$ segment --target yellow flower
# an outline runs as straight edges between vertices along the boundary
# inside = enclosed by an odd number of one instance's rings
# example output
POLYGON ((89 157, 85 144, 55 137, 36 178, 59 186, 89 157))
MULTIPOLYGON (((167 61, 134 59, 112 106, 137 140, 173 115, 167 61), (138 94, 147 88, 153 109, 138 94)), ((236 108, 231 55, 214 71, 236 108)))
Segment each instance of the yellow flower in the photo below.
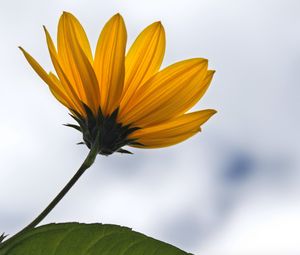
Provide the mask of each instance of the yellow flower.
POLYGON ((165 32, 161 22, 156 22, 145 28, 137 38, 125 56, 127 36, 126 28, 122 16, 118 14, 114 15, 105 25, 99 37, 95 53, 93 56, 85 31, 79 22, 72 14, 64 12, 59 20, 57 38, 57 50, 46 28, 45 32, 50 55, 56 74, 46 72, 33 57, 21 48, 28 62, 49 87, 56 99, 69 109, 73 118, 77 121, 79 125, 67 125, 82 131, 84 142, 90 149, 97 140, 99 144, 99 154, 109 155, 116 151, 126 153, 122 147, 126 145, 143 148, 156 148, 170 146, 186 140, 201 130, 200 126, 208 120, 217 111, 210 109, 187 113, 200 99, 208 88, 215 71, 208 70, 208 60, 200 58, 188 59, 174 64, 159 71, 165 53, 165 32))

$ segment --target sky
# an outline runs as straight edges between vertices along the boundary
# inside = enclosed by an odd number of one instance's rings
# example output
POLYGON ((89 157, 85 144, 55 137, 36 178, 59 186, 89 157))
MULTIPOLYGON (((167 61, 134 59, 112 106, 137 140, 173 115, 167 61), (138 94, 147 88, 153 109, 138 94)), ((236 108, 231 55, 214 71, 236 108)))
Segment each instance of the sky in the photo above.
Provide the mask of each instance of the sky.
POLYGON ((46 26, 55 38, 59 16, 64 11, 72 12, 82 23, 94 48, 102 27, 111 16, 119 12, 124 18, 127 28, 129 46, 143 28, 155 21, 161 21, 166 30, 167 46, 163 68, 177 61, 194 57, 203 57, 209 59, 209 68, 217 71, 210 88, 194 109, 214 108, 219 112, 204 125, 201 133, 178 145, 168 148, 153 150, 132 149, 134 155, 114 155, 107 157, 98 156, 97 160, 70 192, 42 223, 70 221, 111 223, 130 227, 137 231, 170 243, 194 254, 223 255, 247 254, 255 255, 300 254, 299 238, 300 234, 300 147, 299 143, 300 65, 300 2, 296 0, 185 0, 151 0, 106 1, 100 0, 5 1, 0 0, 0 72, 1 76, 0 111, 1 116, 0 129, 0 232, 13 234, 29 223, 47 204, 73 175, 89 151, 76 143, 81 141, 81 134, 61 125, 72 122, 67 110, 54 99, 46 86, 32 70, 17 47, 21 45, 27 50, 48 70, 53 70, 47 51, 42 25, 46 26))

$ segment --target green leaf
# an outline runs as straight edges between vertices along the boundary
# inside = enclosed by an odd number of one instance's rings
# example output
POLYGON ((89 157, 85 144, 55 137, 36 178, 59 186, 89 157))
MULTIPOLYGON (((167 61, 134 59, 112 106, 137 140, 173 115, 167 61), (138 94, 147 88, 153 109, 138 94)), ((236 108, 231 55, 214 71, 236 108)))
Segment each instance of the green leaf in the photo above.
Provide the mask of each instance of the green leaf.
POLYGON ((91 224, 69 223, 63 223, 61 224, 51 224, 42 226, 28 231, 21 235, 9 240, 0 247, 0 255, 186 255, 187 253, 171 245, 154 239, 132 230, 128 228, 115 225, 91 224))

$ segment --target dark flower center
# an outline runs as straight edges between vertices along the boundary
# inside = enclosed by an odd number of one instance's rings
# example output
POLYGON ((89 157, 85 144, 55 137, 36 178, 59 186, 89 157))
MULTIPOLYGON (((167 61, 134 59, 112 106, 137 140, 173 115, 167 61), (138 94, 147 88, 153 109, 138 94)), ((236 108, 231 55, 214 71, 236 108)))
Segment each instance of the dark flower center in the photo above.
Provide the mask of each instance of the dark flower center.
POLYGON ((98 111, 97 116, 94 115, 89 107, 84 104, 85 109, 86 113, 86 117, 81 116, 80 114, 75 111, 70 115, 77 121, 78 125, 68 124, 65 125, 74 128, 82 133, 84 142, 78 144, 86 144, 90 150, 97 142, 98 149, 98 153, 104 155, 109 155, 115 152, 126 153, 132 154, 129 151, 122 149, 123 146, 128 145, 143 145, 139 143, 138 144, 137 139, 129 139, 128 135, 141 128, 132 126, 131 124, 125 125, 116 121, 118 113, 118 107, 110 116, 104 116, 100 108, 98 111))

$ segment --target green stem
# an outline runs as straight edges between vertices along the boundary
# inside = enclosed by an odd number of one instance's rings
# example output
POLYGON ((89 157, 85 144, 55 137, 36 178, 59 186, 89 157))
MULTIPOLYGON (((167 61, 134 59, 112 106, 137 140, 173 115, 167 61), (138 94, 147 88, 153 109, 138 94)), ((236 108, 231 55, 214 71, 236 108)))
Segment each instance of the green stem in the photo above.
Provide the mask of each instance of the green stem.
MULTIPOLYGON (((85 160, 76 173, 72 178, 58 194, 44 210, 29 224, 15 235, 1 243, 0 248, 5 243, 10 240, 20 235, 26 231, 33 228, 39 224, 52 210, 61 200, 73 186, 83 174, 94 162, 98 153, 98 144, 97 141, 91 149, 85 160)), ((96 141, 98 140, 97 138, 96 141)))
POLYGON ((34 227, 40 223, 52 210, 60 201, 67 193, 73 186, 88 168, 93 164, 95 159, 97 155, 96 151, 91 150, 83 163, 76 173, 60 192, 44 210, 33 221, 22 230, 20 231, 22 232, 34 227))

